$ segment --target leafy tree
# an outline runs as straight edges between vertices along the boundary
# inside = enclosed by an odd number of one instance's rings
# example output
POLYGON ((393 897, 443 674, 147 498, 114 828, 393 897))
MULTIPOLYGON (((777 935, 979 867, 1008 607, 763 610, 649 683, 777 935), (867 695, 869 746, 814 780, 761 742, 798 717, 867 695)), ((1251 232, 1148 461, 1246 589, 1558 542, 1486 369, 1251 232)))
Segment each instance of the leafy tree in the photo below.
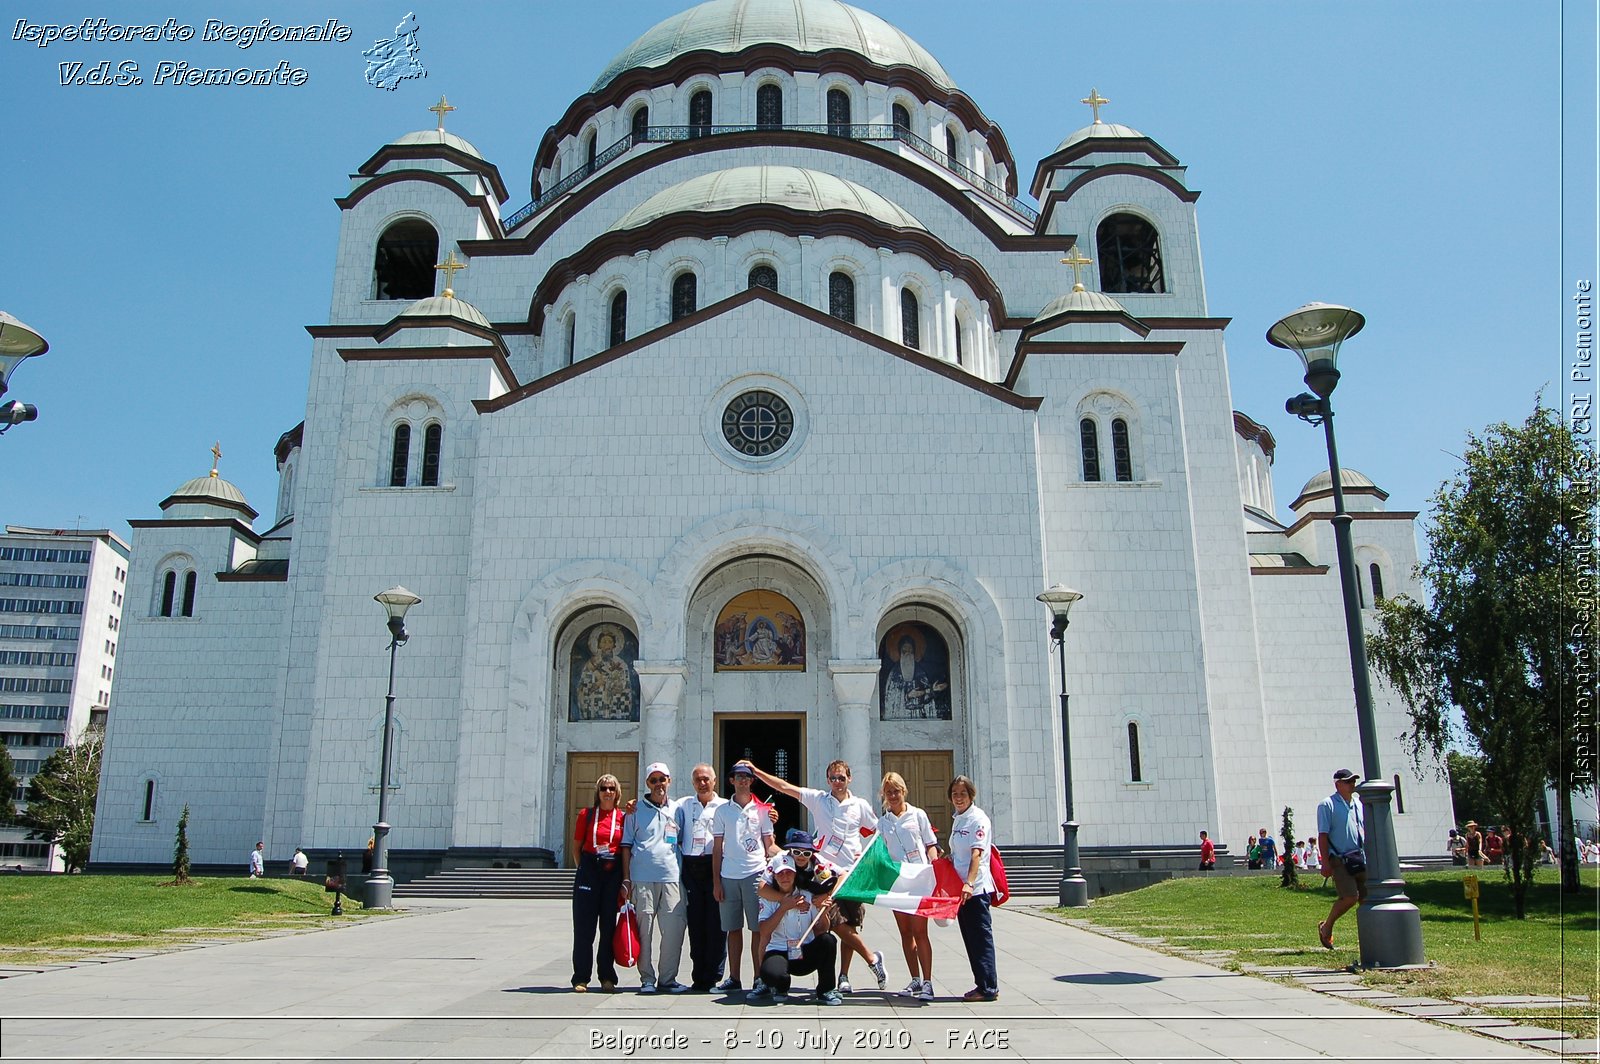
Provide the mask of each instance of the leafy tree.
POLYGON ((19 785, 19 780, 16 775, 14 762, 5 746, 0 744, 0 826, 11 823, 15 815, 15 804, 13 796, 19 785))
POLYGON ((1296 840, 1293 823, 1293 812, 1291 807, 1286 806, 1282 812, 1281 829, 1283 844, 1283 867, 1281 872, 1280 887, 1285 888, 1298 889, 1298 878, 1294 858, 1296 840))
POLYGON ((92 835, 104 735, 98 728, 90 728, 75 745, 61 748, 47 759, 29 783, 26 794, 27 805, 16 821, 29 830, 28 838, 43 840, 60 846, 69 871, 81 870, 87 865, 92 835))
POLYGON ((1451 750, 1445 757, 1446 768, 1448 772, 1456 826, 1463 825, 1470 820, 1486 824, 1494 822, 1495 818, 1487 795, 1482 757, 1451 750))
POLYGON ((187 829, 190 813, 189 806, 185 804, 177 824, 173 866, 174 874, 174 885, 186 885, 191 884, 189 848, 187 829))
POLYGON ((1517 917, 1522 918, 1534 860, 1534 809, 1550 779, 1561 797, 1563 889, 1578 890, 1570 798, 1571 789, 1592 787, 1593 721, 1576 716, 1573 683, 1593 662, 1593 602, 1596 574, 1593 514, 1595 464, 1592 448, 1568 429, 1557 413, 1538 404, 1523 426, 1501 423, 1469 438, 1461 470, 1435 493, 1427 559, 1416 571, 1432 602, 1428 606, 1401 595, 1383 602, 1369 648, 1372 662, 1409 708, 1413 756, 1439 755, 1451 737, 1453 707, 1458 707, 1467 732, 1481 753, 1486 810, 1516 833, 1507 868, 1517 917))

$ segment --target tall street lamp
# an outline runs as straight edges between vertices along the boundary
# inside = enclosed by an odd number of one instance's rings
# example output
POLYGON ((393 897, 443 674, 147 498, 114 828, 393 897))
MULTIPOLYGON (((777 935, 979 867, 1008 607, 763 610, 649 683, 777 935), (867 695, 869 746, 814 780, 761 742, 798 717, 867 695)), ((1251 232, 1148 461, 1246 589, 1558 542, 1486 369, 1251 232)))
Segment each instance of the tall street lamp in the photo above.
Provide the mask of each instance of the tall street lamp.
POLYGON ((1081 593, 1057 584, 1036 597, 1050 609, 1053 621, 1049 636, 1059 651, 1060 671, 1060 705, 1065 807, 1066 819, 1063 823, 1063 873, 1058 885, 1059 904, 1063 907, 1086 907, 1089 901, 1088 886, 1079 863, 1078 824, 1075 820, 1069 715, 1064 642, 1071 606, 1083 597, 1081 593))
POLYGON ((1419 910, 1407 897, 1401 875, 1391 807, 1393 787, 1382 779, 1352 542, 1352 518, 1346 510, 1330 398, 1341 376, 1335 364, 1341 343, 1364 327, 1364 316, 1349 307, 1311 302, 1274 324, 1267 334, 1268 343, 1296 352, 1305 367, 1304 381, 1311 390, 1286 401, 1286 411, 1325 430, 1334 506, 1333 526, 1340 570, 1346 628, 1365 781, 1358 788, 1365 812, 1369 892, 1357 911, 1360 963, 1365 967, 1391 968, 1425 963, 1419 910))
MULTIPOLYGON (((10 377, 18 365, 27 358, 44 354, 49 348, 48 342, 34 330, 9 314, 0 310, 0 398, 8 391, 10 377)), ((36 406, 16 401, 0 403, 0 434, 19 423, 35 420, 38 412, 36 406)))
POLYGON ((373 597, 386 608, 388 615, 387 625, 391 636, 389 677, 386 701, 381 756, 378 819, 373 831, 374 845, 372 870, 364 884, 363 901, 366 908, 392 908, 394 882, 388 870, 388 837, 390 829, 387 813, 393 743, 395 688, 395 672, 397 649, 409 639, 404 623, 405 612, 423 600, 401 585, 373 597))

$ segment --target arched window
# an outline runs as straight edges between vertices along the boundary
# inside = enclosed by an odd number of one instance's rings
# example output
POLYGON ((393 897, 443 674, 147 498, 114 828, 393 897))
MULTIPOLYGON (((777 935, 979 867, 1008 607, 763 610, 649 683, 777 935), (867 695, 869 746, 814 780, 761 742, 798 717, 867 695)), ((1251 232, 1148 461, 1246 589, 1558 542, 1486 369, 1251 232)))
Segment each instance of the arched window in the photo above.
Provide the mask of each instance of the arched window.
POLYGON ((672 286, 671 320, 676 321, 694 313, 697 308, 697 278, 693 272, 684 272, 674 279, 672 286))
POLYGON ((1141 756, 1139 742, 1139 730, 1136 722, 1128 722, 1127 728, 1130 778, 1130 782, 1142 782, 1141 756))
POLYGON ((954 318, 954 328, 953 332, 955 360, 958 365, 964 365, 964 334, 966 330, 966 324, 959 313, 954 318))
POLYGON ((575 341, 576 337, 576 313, 570 313, 566 316, 565 325, 565 364, 570 365, 575 361, 576 351, 575 341))
POLYGON ((691 96, 689 106, 689 115, 690 137, 706 136, 710 133, 713 119, 712 96, 711 91, 699 90, 691 96))
POLYGON ((175 598, 177 573, 170 570, 164 575, 162 596, 160 610, 160 617, 172 617, 175 598))
POLYGON ((184 583, 181 614, 185 617, 192 617, 194 612, 194 604, 197 580, 196 573, 192 570, 186 573, 184 583))
POLYGON ((1376 562, 1369 565, 1369 570, 1374 606, 1384 601, 1384 594, 1380 567, 1376 562))
POLYGON ((156 790, 156 781, 152 779, 145 779, 145 785, 141 822, 150 822, 153 818, 154 805, 156 790))
POLYGON ((626 290, 620 290, 613 297, 610 304, 608 346, 615 346, 622 343, 626 338, 627 312, 627 295, 626 290))
POLYGON ((592 172, 595 163, 596 155, 596 133, 591 130, 585 139, 584 152, 586 169, 592 172))
POLYGON ((958 162, 957 155, 957 142, 954 130, 947 125, 944 130, 945 150, 949 163, 953 165, 958 162))
POLYGON ((856 297, 854 280, 849 274, 842 271, 833 271, 829 278, 829 315, 852 324, 856 322, 856 297))
POLYGON ((649 114, 649 106, 641 106, 634 110, 631 116, 631 124, 630 133, 636 145, 648 136, 649 114))
POLYGON ((852 121, 850 96, 846 91, 837 88, 829 90, 826 96, 826 116, 830 135, 848 137, 851 133, 850 127, 852 121))
POLYGON ((1399 774, 1393 775, 1394 796, 1395 810, 1396 814, 1402 814, 1405 812, 1403 796, 1401 785, 1401 778, 1399 774))
POLYGON ((390 225, 379 239, 375 250, 373 298, 380 300, 408 299, 413 301, 434 295, 438 245, 438 235, 428 223, 415 219, 405 219, 390 225))
POLYGON ((896 102, 891 108, 892 125, 897 134, 901 132, 909 133, 911 129, 911 119, 909 110, 903 105, 896 102))
POLYGON ((907 347, 920 350, 920 308, 916 293, 910 287, 901 289, 901 311, 902 343, 907 347))
POLYGON ((747 288, 763 287, 774 292, 778 291, 778 275, 776 269, 768 264, 759 264, 750 270, 747 281, 747 288))
POLYGON ((410 424, 402 423, 395 426, 393 437, 389 485, 393 487, 405 486, 407 482, 411 431, 410 424))
POLYGON ((1153 294, 1165 292, 1163 272, 1157 231, 1151 224, 1136 215, 1121 213, 1107 218, 1099 227, 1097 238, 1102 291, 1108 293, 1142 293, 1153 294))
POLYGON ((421 482, 422 486, 438 486, 440 481, 440 463, 442 443, 442 425, 437 422, 430 422, 425 429, 422 461, 421 482))
POLYGON ((764 84, 757 89, 756 100, 756 123, 759 128, 765 129, 778 128, 783 125, 783 96, 781 87, 775 84, 764 84))
POLYGON ((1112 421, 1111 429, 1115 479, 1119 482, 1132 482, 1131 456, 1127 422, 1123 419, 1117 418, 1112 421))
POLYGON ((1092 418, 1083 418, 1080 422, 1080 439, 1082 458, 1083 479, 1087 482, 1099 482, 1101 477, 1097 425, 1092 418))

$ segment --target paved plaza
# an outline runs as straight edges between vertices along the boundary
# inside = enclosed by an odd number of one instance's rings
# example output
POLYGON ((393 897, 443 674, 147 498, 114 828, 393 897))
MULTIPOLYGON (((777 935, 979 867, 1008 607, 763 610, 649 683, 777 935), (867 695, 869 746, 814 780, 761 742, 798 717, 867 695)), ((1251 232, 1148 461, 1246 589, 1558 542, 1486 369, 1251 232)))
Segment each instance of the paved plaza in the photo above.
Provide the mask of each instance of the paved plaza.
MULTIPOLYGON (((700 995, 638 995, 632 970, 617 994, 570 992, 570 907, 559 901, 475 901, 412 905, 407 915, 335 928, 0 979, 0 1060, 678 1061, 855 1060, 1110 1061, 1550 1061, 1552 1054, 1341 999, 1335 995, 1238 974, 1062 924, 1014 903, 994 915, 1003 996, 996 1004, 968 1005, 958 999, 972 985, 956 927, 934 928, 936 1001, 928 1005, 861 988, 874 982, 858 959, 852 972, 858 990, 840 1006, 750 1004, 700 995)), ((888 959, 891 992, 907 981, 891 919, 873 911, 866 936, 888 959)))

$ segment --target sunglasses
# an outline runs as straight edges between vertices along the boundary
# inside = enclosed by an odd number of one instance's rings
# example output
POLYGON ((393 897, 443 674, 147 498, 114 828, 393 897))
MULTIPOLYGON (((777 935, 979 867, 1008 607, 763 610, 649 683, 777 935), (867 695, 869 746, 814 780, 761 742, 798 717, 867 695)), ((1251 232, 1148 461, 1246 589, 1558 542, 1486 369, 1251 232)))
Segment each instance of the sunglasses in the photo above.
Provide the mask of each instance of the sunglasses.
POLYGON ((841 775, 828 776, 829 782, 848 782, 848 777, 841 775))
POLYGON ((813 851, 808 849, 790 848, 787 852, 791 857, 796 858, 804 857, 809 858, 813 855, 813 851))
POLYGON ((614 786, 603 786, 599 788, 600 793, 617 792, 618 788, 614 786))
POLYGON ((666 777, 656 776, 648 779, 647 783, 651 785, 655 785, 667 783, 671 777, 666 777))

